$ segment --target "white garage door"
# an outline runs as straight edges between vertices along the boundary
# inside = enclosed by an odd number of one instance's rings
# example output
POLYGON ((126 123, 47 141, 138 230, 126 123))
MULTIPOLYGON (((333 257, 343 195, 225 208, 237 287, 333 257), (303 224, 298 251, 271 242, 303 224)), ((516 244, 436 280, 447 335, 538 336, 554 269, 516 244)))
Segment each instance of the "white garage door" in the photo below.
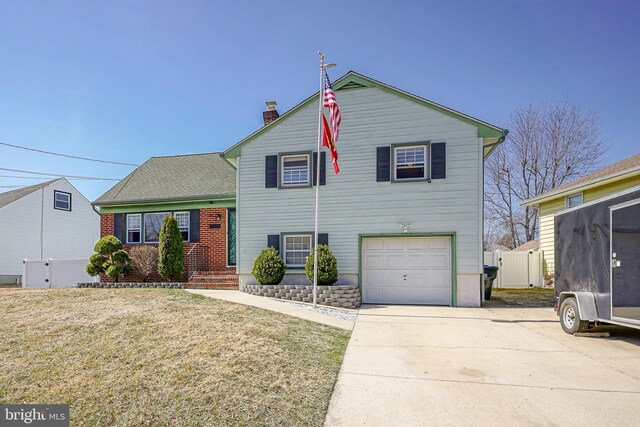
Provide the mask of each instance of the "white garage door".
POLYGON ((450 305, 451 297, 450 237, 391 237, 389 238, 364 238, 362 246, 362 290, 364 303, 450 305))

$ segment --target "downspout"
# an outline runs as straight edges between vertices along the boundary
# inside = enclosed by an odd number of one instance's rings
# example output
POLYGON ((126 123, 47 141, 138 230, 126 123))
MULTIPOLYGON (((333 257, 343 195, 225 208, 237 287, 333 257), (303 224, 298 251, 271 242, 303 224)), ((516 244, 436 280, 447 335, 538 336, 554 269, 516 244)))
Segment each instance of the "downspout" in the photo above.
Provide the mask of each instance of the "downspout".
POLYGON ((44 237, 44 229, 43 231, 44 223, 44 186, 41 190, 41 215, 40 242, 40 259, 42 260, 44 257, 43 253, 44 237))

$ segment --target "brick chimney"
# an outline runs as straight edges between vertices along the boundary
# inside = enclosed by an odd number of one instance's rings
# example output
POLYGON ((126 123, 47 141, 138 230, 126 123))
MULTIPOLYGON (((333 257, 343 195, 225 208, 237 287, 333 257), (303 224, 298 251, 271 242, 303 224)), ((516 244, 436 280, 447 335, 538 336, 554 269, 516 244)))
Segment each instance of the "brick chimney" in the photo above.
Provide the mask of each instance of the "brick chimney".
POLYGON ((267 111, 263 111, 263 118, 264 124, 265 126, 277 119, 279 115, 278 111, 276 110, 277 104, 275 101, 267 101, 265 103, 267 107, 267 111))

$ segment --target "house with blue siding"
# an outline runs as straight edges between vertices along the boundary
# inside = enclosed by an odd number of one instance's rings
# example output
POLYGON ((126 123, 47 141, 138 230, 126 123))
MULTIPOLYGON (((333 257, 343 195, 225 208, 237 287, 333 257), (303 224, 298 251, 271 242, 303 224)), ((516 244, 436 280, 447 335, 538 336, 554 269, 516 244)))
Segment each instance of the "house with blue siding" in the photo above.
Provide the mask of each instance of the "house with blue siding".
POLYGON ((307 284, 303 266, 314 245, 315 185, 320 184, 319 242, 327 244, 336 256, 340 275, 338 284, 356 284, 360 286, 363 303, 386 304, 425 304, 472 307, 480 307, 483 266, 483 162, 498 144, 504 141, 507 130, 354 72, 349 72, 332 84, 343 116, 337 147, 341 174, 335 176, 322 151, 319 183, 315 181, 316 147, 318 127, 318 92, 280 116, 273 108, 264 113, 265 126, 226 150, 222 156, 236 168, 236 216, 237 226, 236 267, 241 287, 256 283, 251 274, 253 261, 264 247, 272 246, 278 249, 287 266, 284 284, 307 284))

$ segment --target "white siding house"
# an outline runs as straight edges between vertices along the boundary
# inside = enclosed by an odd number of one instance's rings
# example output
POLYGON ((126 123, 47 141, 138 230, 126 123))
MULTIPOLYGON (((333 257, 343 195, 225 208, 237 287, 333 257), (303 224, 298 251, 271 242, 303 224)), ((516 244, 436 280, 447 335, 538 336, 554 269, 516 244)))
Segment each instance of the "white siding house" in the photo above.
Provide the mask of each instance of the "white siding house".
POLYGON ((93 247, 99 236, 99 216, 85 197, 63 177, 48 182, 3 193, 0 193, 0 283, 15 283, 22 275, 23 259, 71 259, 88 258, 93 252, 93 247))
MULTIPOLYGON (((333 85, 342 114, 342 122, 338 144, 340 174, 335 176, 328 152, 320 188, 319 242, 327 242, 337 259, 340 275, 339 284, 359 284, 364 303, 430 304, 460 306, 479 306, 481 301, 483 204, 483 160, 504 138, 507 131, 350 71, 333 85)), ((284 283, 305 284, 304 272, 299 265, 313 244, 315 189, 310 180, 318 129, 318 93, 226 151, 224 156, 237 166, 237 268, 241 285, 256 283, 250 272, 254 259, 266 245, 277 247, 288 265, 284 283)))

